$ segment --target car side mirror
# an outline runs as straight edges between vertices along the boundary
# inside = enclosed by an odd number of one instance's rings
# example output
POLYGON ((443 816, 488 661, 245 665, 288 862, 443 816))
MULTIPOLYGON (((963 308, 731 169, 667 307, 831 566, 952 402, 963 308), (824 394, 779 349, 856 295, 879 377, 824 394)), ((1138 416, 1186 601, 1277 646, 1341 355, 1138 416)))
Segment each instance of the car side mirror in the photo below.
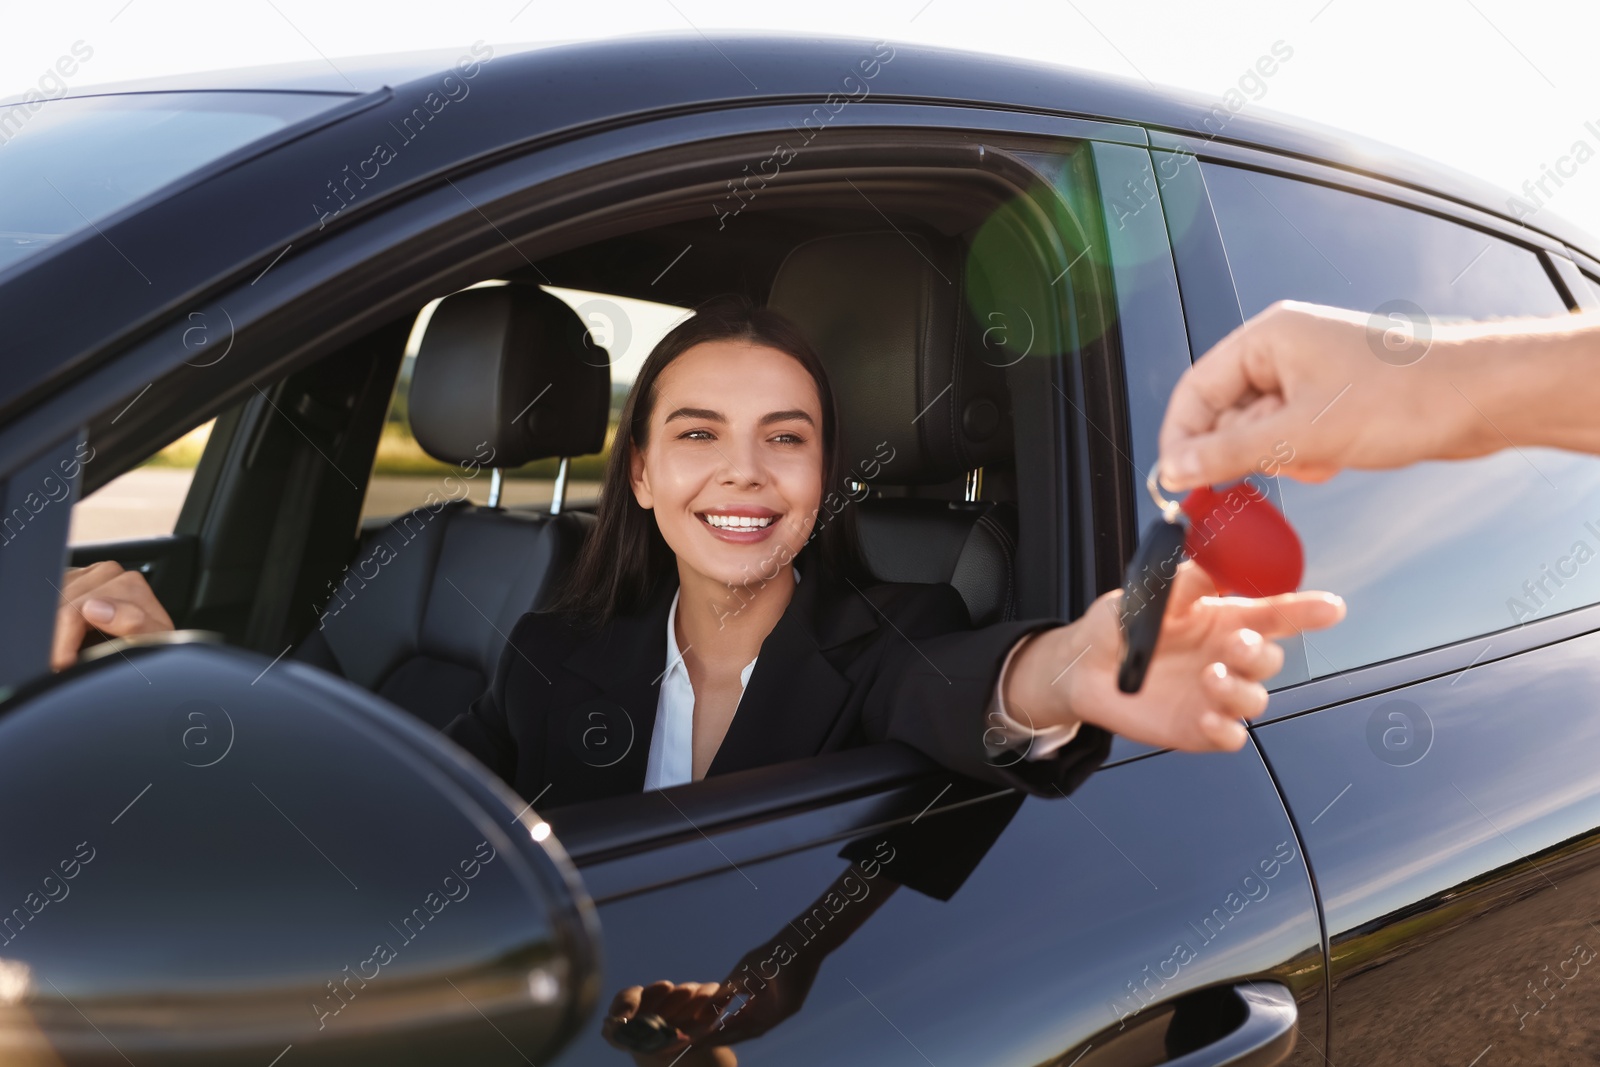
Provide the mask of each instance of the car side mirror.
POLYGON ((203 643, 132 648, 25 686, 0 706, 0 825, 5 827, 0 880, 0 1059, 5 1062, 270 1064, 292 1046, 282 1067, 340 1063, 544 1063, 583 1024, 598 992, 595 910, 550 829, 520 798, 436 732, 365 691, 313 667, 203 643))

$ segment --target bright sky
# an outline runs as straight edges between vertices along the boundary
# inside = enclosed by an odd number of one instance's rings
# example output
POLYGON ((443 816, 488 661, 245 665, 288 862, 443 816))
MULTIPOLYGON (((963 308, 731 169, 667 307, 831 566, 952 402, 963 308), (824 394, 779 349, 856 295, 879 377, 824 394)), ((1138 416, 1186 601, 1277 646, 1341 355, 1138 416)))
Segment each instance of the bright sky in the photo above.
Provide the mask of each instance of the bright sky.
POLYGON ((1591 0, 1561 0, 1532 7, 1518 0, 1239 0, 1224 3, 1162 0, 810 0, 804 5, 723 0, 588 0, 576 4, 535 0, 338 0, 99 0, 28 4, 11 0, 0 40, 0 96, 23 91, 80 39, 94 49, 73 84, 269 63, 433 48, 483 39, 493 43, 601 38, 638 32, 731 29, 774 30, 882 38, 1027 57, 1190 89, 1221 98, 1279 40, 1294 51, 1250 106, 1303 116, 1408 148, 1515 191, 1586 144, 1586 159, 1547 202, 1547 208, 1600 236, 1600 68, 1591 51, 1600 37, 1600 5, 1591 0))

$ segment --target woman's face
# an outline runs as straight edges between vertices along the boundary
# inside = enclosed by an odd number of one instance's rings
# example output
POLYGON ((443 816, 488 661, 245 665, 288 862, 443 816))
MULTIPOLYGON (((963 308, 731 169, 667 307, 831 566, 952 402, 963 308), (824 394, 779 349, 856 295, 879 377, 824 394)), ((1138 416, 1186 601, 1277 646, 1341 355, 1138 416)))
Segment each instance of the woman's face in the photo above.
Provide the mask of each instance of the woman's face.
POLYGON ((697 344, 674 359, 658 376, 646 447, 632 457, 632 486, 640 506, 652 510, 664 539, 683 566, 714 581, 757 588, 793 559, 808 539, 821 501, 823 473, 822 410, 815 383, 801 363, 782 351, 751 342, 717 341, 697 344))

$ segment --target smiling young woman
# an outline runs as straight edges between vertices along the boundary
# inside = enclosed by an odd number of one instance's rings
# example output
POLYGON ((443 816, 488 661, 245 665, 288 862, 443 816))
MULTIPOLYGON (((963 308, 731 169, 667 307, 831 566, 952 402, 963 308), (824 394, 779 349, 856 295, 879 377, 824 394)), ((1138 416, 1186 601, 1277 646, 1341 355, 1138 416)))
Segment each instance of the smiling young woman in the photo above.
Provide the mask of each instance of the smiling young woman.
POLYGON ((1106 758, 1112 731, 1155 745, 1197 751, 1238 749, 1246 738, 1238 717, 1253 718, 1267 706, 1263 682, 1281 667, 1282 651, 1265 638, 1332 624, 1343 614, 1342 601, 1323 593, 1296 593, 1261 601, 1217 597, 1205 576, 1186 563, 1176 579, 1164 630, 1140 694, 1121 694, 1114 683, 1122 641, 1113 592, 1101 597, 1081 620, 1027 619, 973 629, 961 596, 949 584, 880 584, 861 557, 851 507, 819 522, 824 495, 845 485, 837 412, 823 365, 796 328, 775 311, 719 296, 671 331, 647 358, 623 407, 594 528, 560 590, 545 610, 525 614, 513 631, 490 688, 445 732, 543 808, 647 789, 888 739, 909 743, 955 771, 1046 795, 1071 792, 1106 758))

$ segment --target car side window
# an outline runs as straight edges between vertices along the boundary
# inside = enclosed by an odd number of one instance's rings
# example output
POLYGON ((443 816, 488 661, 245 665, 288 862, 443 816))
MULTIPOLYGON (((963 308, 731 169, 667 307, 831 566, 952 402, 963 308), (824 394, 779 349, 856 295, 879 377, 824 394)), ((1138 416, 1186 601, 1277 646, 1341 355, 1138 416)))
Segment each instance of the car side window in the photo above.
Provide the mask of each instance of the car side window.
POLYGON ((141 464, 111 480, 75 504, 70 517, 69 545, 108 541, 123 541, 172 535, 213 426, 214 418, 172 442, 141 464))
MULTIPOLYGON (((1394 472, 1347 471, 1320 486, 1279 478, 1283 509, 1304 540, 1307 566, 1302 588, 1328 589, 1344 595, 1350 610, 1343 624, 1305 640, 1307 668, 1313 678, 1506 629, 1600 601, 1600 458, 1526 447, 1471 461, 1426 463, 1394 472)), ((1294 299, 1370 311, 1378 325, 1373 357, 1402 367, 1426 358, 1428 329, 1436 323, 1503 316, 1554 316, 1569 313, 1535 251, 1456 222, 1377 199, 1295 179, 1208 163, 1202 164, 1244 317, 1251 317, 1278 299, 1294 299)))
MULTIPOLYGON (((480 505, 488 500, 489 475, 466 477, 457 466, 440 462, 425 452, 413 435, 409 418, 409 390, 416 358, 438 299, 420 310, 408 341, 382 432, 360 519, 364 529, 441 498, 469 499, 480 505)), ((559 287, 546 287, 549 292, 568 303, 586 324, 595 343, 610 354, 612 377, 612 403, 606 449, 597 455, 570 458, 566 498, 568 506, 585 507, 597 501, 610 441, 622 403, 640 365, 659 339, 688 312, 686 308, 559 287)), ((553 457, 505 471, 500 505, 509 508, 546 508, 551 500, 559 461, 553 457)), ((491 280, 480 285, 505 284, 491 280)))

